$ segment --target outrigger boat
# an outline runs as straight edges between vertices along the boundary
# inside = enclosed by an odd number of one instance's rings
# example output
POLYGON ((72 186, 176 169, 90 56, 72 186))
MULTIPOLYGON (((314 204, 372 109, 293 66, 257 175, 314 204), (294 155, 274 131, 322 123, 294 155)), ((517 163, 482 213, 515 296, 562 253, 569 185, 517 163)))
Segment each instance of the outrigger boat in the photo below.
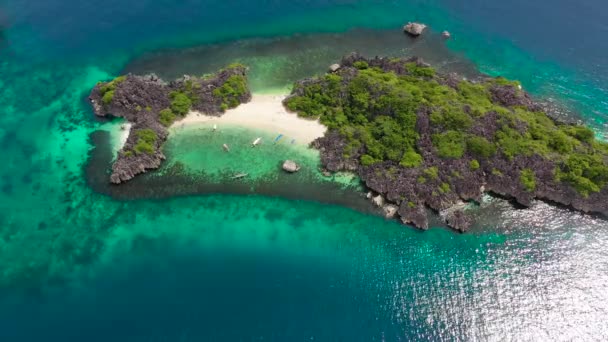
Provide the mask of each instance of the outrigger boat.
POLYGON ((257 138, 253 141, 252 146, 254 147, 260 144, 260 143, 262 139, 263 138, 259 137, 257 138))
POLYGON ((231 179, 241 179, 249 175, 246 173, 239 173, 231 177, 231 179))

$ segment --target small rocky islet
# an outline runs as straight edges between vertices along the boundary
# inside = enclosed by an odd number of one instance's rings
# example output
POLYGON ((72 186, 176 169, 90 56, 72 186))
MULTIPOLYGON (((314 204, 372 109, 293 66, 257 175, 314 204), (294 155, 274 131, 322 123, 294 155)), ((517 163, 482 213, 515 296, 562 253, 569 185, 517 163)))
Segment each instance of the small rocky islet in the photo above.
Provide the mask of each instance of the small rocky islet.
MULTIPOLYGON (((483 192, 491 192, 511 199, 526 207, 536 198, 568 206, 586 212, 608 212, 608 144, 595 140, 593 131, 583 126, 561 123, 553 119, 543 105, 532 100, 518 83, 501 78, 480 77, 474 80, 466 80, 455 74, 441 74, 418 58, 366 58, 357 54, 347 55, 325 75, 296 82, 291 95, 284 100, 285 107, 302 117, 318 119, 329 128, 326 134, 310 145, 320 151, 323 173, 345 171, 357 173, 370 191, 368 196, 389 217, 398 216, 402 222, 424 229, 428 228, 428 208, 442 213, 447 225, 461 231, 466 231, 473 222, 462 208, 465 201, 480 201, 483 192)), ((148 170, 158 168, 164 158, 161 148, 168 136, 167 127, 193 109, 208 115, 220 115, 227 109, 249 101, 252 96, 247 86, 246 66, 236 64, 204 77, 186 76, 168 83, 153 75, 143 76, 127 75, 96 85, 89 98, 96 115, 123 117, 133 125, 126 143, 113 164, 110 182, 118 184, 148 170)), ((283 168, 289 172, 298 171, 288 160, 283 168)))

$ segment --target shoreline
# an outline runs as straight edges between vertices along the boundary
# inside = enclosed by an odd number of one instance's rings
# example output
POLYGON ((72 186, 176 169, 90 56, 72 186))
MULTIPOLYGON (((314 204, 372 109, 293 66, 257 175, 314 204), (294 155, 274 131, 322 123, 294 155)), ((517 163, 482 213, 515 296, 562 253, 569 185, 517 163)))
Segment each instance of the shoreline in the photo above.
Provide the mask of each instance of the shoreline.
POLYGON ((317 120, 311 120, 298 117, 296 113, 289 112, 283 105, 282 102, 287 95, 283 94, 278 94, 254 93, 252 97, 251 101, 240 105, 234 109, 230 109, 220 116, 214 116, 206 115, 196 111, 191 111, 182 119, 173 123, 170 127, 170 131, 175 131, 186 126, 196 125, 211 126, 216 125, 218 130, 221 130, 222 126, 237 126, 261 130, 278 135, 282 134, 284 140, 291 141, 299 145, 307 145, 316 139, 324 136, 327 128, 317 120))

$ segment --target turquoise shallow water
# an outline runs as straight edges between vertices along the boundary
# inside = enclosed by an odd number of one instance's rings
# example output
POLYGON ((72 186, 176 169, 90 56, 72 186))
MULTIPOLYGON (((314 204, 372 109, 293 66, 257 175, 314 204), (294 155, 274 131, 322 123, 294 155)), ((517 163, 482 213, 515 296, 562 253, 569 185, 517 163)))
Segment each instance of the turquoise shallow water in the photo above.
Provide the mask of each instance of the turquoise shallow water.
POLYGON ((539 9, 530 4, 472 3, 467 9, 451 1, 358 2, 296 1, 225 2, 195 0, 178 4, 157 0, 129 2, 110 0, 101 5, 68 0, 0 1, 0 134, 4 167, 0 169, 0 337, 1 341, 300 340, 545 340, 600 339, 608 334, 606 284, 608 280, 608 226, 605 220, 539 204, 528 210, 515 210, 506 202, 487 198, 478 214, 479 226, 464 236, 437 227, 425 233, 338 206, 249 195, 215 195, 129 200, 117 200, 97 192, 87 183, 86 168, 92 144, 88 136, 102 124, 94 119, 84 97, 95 83, 124 71, 150 70, 176 77, 182 72, 207 72, 238 57, 252 65, 252 84, 257 90, 283 88, 290 80, 318 72, 348 49, 367 50, 371 54, 421 54, 443 68, 470 72, 473 64, 485 72, 517 78, 536 96, 555 99, 574 109, 602 135, 606 129, 606 71, 601 58, 606 52, 601 2, 589 2, 580 7, 582 21, 572 23, 571 8, 563 1, 539 9), (432 37, 414 42, 398 34, 399 25, 412 18, 422 19, 438 31, 446 28, 455 33, 447 48, 432 37), (579 36, 549 36, 548 29, 563 35, 574 24, 585 32, 579 36), (565 28, 551 23, 554 18, 569 19, 565 28), (518 20, 518 30, 509 30, 508 20, 518 20), (586 53, 578 59, 572 49, 586 53))

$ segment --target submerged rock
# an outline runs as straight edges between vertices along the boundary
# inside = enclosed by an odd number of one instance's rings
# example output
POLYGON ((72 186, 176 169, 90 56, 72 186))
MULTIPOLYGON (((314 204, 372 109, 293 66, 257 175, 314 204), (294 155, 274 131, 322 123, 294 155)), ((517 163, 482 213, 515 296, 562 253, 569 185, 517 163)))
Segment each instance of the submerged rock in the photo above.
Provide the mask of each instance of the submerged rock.
POLYGON ((286 160, 283 164, 282 166, 283 170, 290 173, 294 173, 300 170, 300 166, 295 162, 291 160, 286 160))
POLYGON ((404 31, 409 34, 415 37, 420 36, 426 28, 427 27, 425 24, 414 22, 408 22, 403 28, 404 31))

